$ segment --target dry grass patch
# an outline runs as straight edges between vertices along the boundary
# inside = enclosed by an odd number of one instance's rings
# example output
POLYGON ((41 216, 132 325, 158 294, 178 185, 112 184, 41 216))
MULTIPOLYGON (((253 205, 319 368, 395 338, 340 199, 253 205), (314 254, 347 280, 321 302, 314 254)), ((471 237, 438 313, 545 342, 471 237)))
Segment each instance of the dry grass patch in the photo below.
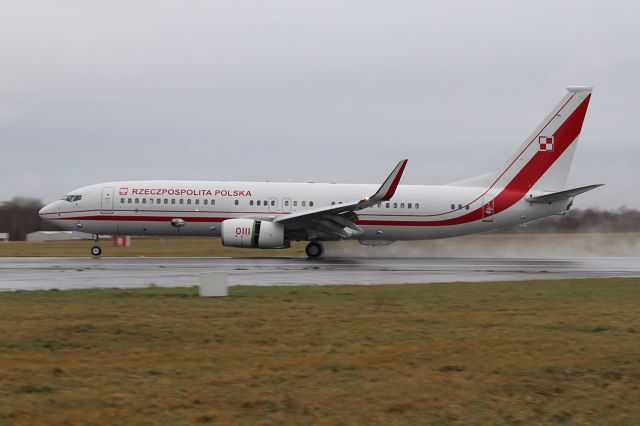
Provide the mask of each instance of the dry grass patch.
MULTIPOLYGON (((356 240, 337 242, 329 242, 325 244, 326 254, 333 257, 374 256, 383 258, 388 257, 512 257, 516 254, 521 258, 550 257, 636 256, 640 249, 640 233, 530 234, 513 234, 485 233, 480 235, 472 235, 429 241, 399 241, 390 246, 370 247, 360 245, 356 240)), ((293 242, 291 248, 274 250, 254 249, 236 249, 222 246, 220 239, 211 237, 133 237, 132 248, 113 247, 111 239, 102 242, 103 256, 123 257, 128 256, 231 256, 235 257, 284 256, 304 256, 305 242, 293 242)), ((93 243, 89 240, 74 240, 70 241, 20 242, 0 243, 0 257, 49 256, 71 256, 90 257, 89 250, 93 243)))
MULTIPOLYGON (((114 247, 113 242, 109 239, 101 241, 102 255, 112 257, 159 256, 183 257, 192 256, 217 256, 250 257, 296 256, 304 255, 305 244, 293 242, 291 248, 270 250, 260 249, 243 249, 223 247, 219 238, 207 237, 133 237, 131 247, 114 247)), ((27 241, 3 243, 0 244, 0 257, 90 257, 90 248, 95 244, 90 240, 68 240, 66 241, 27 241)))
POLYGON ((306 287, 233 287, 228 299, 199 299, 194 288, 164 288, 27 292, 2 293, 0 301, 0 423, 32 424, 59 423, 181 424, 189 423, 248 424, 319 424, 570 423, 629 424, 640 419, 640 314, 636 306, 640 297, 640 279, 612 279, 505 283, 306 287))

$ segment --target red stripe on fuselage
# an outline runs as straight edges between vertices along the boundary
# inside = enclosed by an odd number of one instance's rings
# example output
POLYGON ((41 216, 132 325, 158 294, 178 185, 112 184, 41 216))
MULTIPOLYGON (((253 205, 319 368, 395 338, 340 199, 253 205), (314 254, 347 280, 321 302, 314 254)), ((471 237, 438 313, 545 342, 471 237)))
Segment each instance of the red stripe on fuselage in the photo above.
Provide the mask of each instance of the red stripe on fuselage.
MULTIPOLYGON (((82 221, 86 220, 93 221, 131 221, 138 222, 142 221, 157 222, 165 222, 169 223, 171 219, 175 218, 178 215, 166 216, 134 216, 112 215, 94 215, 90 216, 65 217, 48 219, 53 221, 58 220, 69 220, 82 221)), ((187 222, 220 222, 230 218, 222 217, 189 217, 181 216, 180 218, 187 222)))
MULTIPOLYGON (((494 199, 494 214, 504 211, 519 201, 544 174, 576 139, 580 133, 591 95, 589 94, 585 99, 574 111, 571 115, 554 133, 554 150, 550 152, 536 152, 532 158, 516 175, 509 183, 494 199)), ((455 218, 433 221, 395 221, 373 220, 358 220, 357 225, 404 226, 443 226, 463 224, 482 219, 482 212, 483 206, 469 213, 455 218)))
MULTIPOLYGON (((537 139, 553 120, 568 104, 574 98, 575 94, 572 94, 569 98, 557 111, 533 138, 529 142, 507 167, 505 169, 484 192, 471 201, 463 204, 466 205, 471 205, 485 196, 510 169, 522 155, 537 139)), ((450 210, 443 212, 434 214, 424 215, 430 217, 444 216, 455 212, 457 210, 450 210)), ((467 214, 470 215, 476 211, 467 214)), ((469 219, 473 221, 478 219, 469 219)), ((587 104, 589 99, 587 98, 587 104)), ((461 217, 467 217, 466 215, 461 217)))
MULTIPOLYGON (((498 181, 502 178, 513 165, 536 140, 549 125, 553 120, 566 106, 570 101, 574 98, 575 94, 570 96, 570 97, 554 115, 541 129, 530 141, 520 153, 514 159, 496 179, 490 186, 485 193, 484 192, 481 196, 485 195, 489 190, 495 186, 498 181)), ((588 103, 590 95, 585 101, 588 103)))
MULTIPOLYGON (((564 123, 554 132, 554 150, 550 152, 536 152, 529 162, 522 168, 499 194, 494 197, 494 214, 504 211, 520 200, 578 137, 584 120, 591 95, 589 94, 564 123)), ((366 219, 356 221, 357 225, 368 226, 444 226, 464 224, 482 219, 482 212, 483 206, 459 217, 448 219, 429 221, 370 220, 366 219)), ((171 220, 166 216, 129 216, 107 215, 86 216, 51 218, 50 220, 132 221, 140 221, 161 222, 171 220)), ((187 222, 207 222, 212 223, 221 222, 230 218, 220 217, 181 217, 187 222)), ((543 128, 530 142, 527 146, 507 169, 511 167, 517 160, 531 145, 548 125, 550 121, 543 128)), ((506 172, 506 171, 479 197, 474 202, 478 200, 490 190, 506 172)), ((398 182, 406 163, 406 161, 396 178, 398 182)), ((392 187, 394 193, 398 183, 394 180, 392 187)), ((559 111, 563 109, 571 99, 568 100, 559 111)), ((193 212, 183 212, 187 214, 193 212)))

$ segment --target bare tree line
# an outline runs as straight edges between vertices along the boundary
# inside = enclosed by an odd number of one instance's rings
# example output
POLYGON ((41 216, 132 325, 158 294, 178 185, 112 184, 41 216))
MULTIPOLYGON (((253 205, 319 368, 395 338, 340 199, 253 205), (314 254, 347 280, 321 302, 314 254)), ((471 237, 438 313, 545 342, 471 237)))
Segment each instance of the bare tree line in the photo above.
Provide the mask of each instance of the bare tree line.
POLYGON ((45 222, 41 219, 38 213, 43 206, 41 200, 33 198, 17 197, 9 201, 2 202, 0 205, 0 233, 9 233, 10 239, 13 241, 25 240, 27 234, 31 232, 43 230, 56 230, 57 228, 52 225, 45 222))
POLYGON ((566 233, 611 232, 640 232, 640 211, 623 207, 616 210, 580 209, 571 210, 564 215, 559 215, 547 217, 539 220, 522 225, 515 226, 502 231, 508 233, 566 233))
MULTIPOLYGON (((523 225, 512 227, 500 232, 513 233, 560 233, 609 232, 640 232, 640 210, 623 208, 615 210, 580 209, 570 210, 565 216, 553 216, 523 225)), ((15 197, 11 200, 0 203, 0 233, 6 232, 10 234, 10 239, 15 241, 24 240, 29 232, 44 230, 57 230, 55 226, 43 221, 38 215, 38 211, 42 208, 43 204, 40 199, 15 197)))

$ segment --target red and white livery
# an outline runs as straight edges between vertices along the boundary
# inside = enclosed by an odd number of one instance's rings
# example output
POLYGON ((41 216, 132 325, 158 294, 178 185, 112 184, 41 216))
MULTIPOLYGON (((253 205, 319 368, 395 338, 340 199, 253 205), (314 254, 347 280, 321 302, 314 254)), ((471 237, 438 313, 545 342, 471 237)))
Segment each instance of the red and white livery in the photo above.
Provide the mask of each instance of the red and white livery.
MULTIPOLYGON (((593 185, 567 190, 565 184, 591 96, 590 87, 570 87, 564 97, 503 166, 495 172, 446 185, 398 185, 408 160, 401 160, 382 185, 305 183, 194 181, 127 181, 96 184, 72 191, 62 199, 45 206, 40 212, 41 217, 65 229, 99 234, 122 235, 210 236, 221 237, 223 245, 237 247, 278 248, 288 247, 291 241, 309 241, 306 252, 310 258, 322 255, 322 241, 354 239, 369 245, 388 244, 398 240, 417 240, 443 238, 498 229, 565 212, 571 207, 574 196, 600 185, 593 185)), ((100 246, 92 247, 92 254, 100 255, 100 246)))

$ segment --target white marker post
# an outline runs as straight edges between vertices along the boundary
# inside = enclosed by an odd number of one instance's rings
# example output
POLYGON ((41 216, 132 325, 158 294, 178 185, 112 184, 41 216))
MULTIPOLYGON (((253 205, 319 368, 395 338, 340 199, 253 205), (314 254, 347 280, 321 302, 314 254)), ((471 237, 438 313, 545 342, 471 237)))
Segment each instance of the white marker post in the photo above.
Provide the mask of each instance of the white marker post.
POLYGON ((228 296, 227 279, 227 274, 223 273, 203 273, 199 275, 200 284, 199 287, 199 295, 202 297, 223 297, 228 296))

